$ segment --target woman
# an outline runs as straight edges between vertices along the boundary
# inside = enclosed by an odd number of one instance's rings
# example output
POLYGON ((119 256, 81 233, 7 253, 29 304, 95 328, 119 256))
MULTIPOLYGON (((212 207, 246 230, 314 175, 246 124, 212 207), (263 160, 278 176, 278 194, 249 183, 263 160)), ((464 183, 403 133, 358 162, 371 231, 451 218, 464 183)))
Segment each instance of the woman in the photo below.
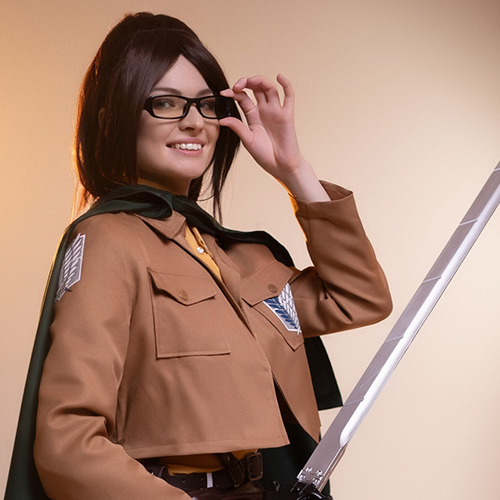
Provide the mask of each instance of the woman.
POLYGON ((45 361, 40 385, 34 457, 43 488, 50 499, 151 499, 201 497, 215 493, 225 496, 260 492, 261 465, 258 450, 279 448, 289 444, 287 429, 297 428, 311 440, 319 439, 319 417, 303 339, 377 322, 390 314, 391 304, 386 282, 358 218, 350 191, 318 180, 310 164, 300 154, 293 123, 294 90, 284 76, 277 76, 285 94, 282 105, 274 83, 260 77, 242 78, 230 89, 219 65, 187 25, 170 17, 143 13, 127 16, 110 32, 94 59, 82 86, 76 141, 76 161, 85 201, 96 201, 94 208, 70 227, 53 302, 49 296, 52 342, 45 361), (298 220, 304 230, 314 267, 298 272, 284 248, 265 233, 241 233, 225 230, 194 204, 205 182, 212 190, 215 211, 220 213, 221 190, 240 141, 260 166, 288 190, 298 220), (247 125, 240 120, 235 101, 244 113, 247 125))

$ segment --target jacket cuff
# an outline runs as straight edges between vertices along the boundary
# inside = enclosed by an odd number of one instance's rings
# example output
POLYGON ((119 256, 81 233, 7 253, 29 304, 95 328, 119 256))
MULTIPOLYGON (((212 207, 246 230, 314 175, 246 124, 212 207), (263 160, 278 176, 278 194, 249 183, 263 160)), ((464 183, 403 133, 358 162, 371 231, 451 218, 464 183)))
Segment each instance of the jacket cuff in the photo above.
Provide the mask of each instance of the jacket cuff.
POLYGON ((317 218, 323 218, 328 214, 327 218, 331 216, 333 206, 334 208, 342 211, 346 210, 350 213, 353 208, 356 211, 354 204, 354 197, 352 191, 332 183, 324 181, 320 181, 329 196, 331 201, 312 202, 308 202, 289 196, 296 216, 299 217, 304 217, 308 219, 317 218))

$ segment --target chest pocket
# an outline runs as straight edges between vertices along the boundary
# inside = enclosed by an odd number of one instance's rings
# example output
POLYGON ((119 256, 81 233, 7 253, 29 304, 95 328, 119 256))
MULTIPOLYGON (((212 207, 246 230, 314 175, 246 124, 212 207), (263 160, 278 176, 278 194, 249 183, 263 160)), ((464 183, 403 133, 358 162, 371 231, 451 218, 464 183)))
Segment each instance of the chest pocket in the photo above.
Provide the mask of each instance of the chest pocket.
POLYGON ((276 261, 272 261, 253 276, 242 287, 244 300, 251 306, 254 311, 265 317, 294 351, 304 343, 304 339, 300 329, 300 325, 295 306, 291 289, 288 281, 293 273, 291 269, 276 261))
POLYGON ((162 358, 221 355, 230 353, 229 344, 220 325, 223 320, 217 312, 221 297, 217 286, 209 276, 191 276, 167 274, 149 270, 152 286, 152 300, 157 357, 162 358))

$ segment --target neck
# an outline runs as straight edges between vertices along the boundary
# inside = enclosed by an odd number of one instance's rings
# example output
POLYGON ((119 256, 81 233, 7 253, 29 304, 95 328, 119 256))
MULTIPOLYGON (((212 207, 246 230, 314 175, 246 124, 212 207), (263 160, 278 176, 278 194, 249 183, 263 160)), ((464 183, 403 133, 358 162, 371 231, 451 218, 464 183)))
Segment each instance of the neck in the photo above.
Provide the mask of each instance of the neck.
POLYGON ((138 185, 142 185, 152 187, 163 191, 167 191, 178 195, 187 196, 189 189, 189 185, 184 189, 175 189, 160 182, 156 182, 155 180, 147 179, 142 177, 138 177, 137 182, 138 185))

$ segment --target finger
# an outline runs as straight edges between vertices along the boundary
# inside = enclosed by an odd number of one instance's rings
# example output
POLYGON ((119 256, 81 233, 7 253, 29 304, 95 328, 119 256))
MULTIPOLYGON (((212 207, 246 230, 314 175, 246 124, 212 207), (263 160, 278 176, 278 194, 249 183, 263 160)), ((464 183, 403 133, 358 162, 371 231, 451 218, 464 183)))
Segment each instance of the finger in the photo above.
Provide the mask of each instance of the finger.
POLYGON ((233 90, 237 93, 243 93, 245 88, 246 89, 252 90, 257 105, 267 104, 267 99, 265 93, 259 90, 254 81, 256 77, 249 78, 245 77, 241 77, 233 86, 233 90))
POLYGON ((248 96, 246 92, 242 91, 233 91, 233 98, 238 104, 246 116, 254 110, 256 106, 253 100, 248 96))
POLYGON ((277 74, 277 79, 278 83, 282 86, 284 93, 284 101, 283 106, 284 108, 293 109, 295 101, 295 93, 292 85, 290 81, 281 74, 277 74))
POLYGON ((247 77, 240 77, 237 82, 233 85, 232 89, 236 91, 242 91, 245 87, 246 89, 246 83, 248 79, 247 77))
POLYGON ((220 91, 220 95, 230 98, 237 102, 244 113, 246 114, 255 108, 255 104, 245 92, 236 92, 231 89, 225 89, 220 91))
POLYGON ((257 76, 240 78, 232 88, 236 91, 241 91, 244 89, 252 90, 258 105, 262 104, 273 103, 279 105, 281 105, 278 91, 275 84, 269 80, 259 75, 255 75, 257 76))
POLYGON ((242 142, 245 147, 250 144, 253 138, 253 134, 247 126, 242 122, 236 118, 232 117, 227 117, 219 120, 219 125, 227 127, 234 131, 238 135, 242 142))
POLYGON ((272 103, 273 104, 281 105, 280 100, 279 94, 277 88, 275 84, 269 80, 261 76, 258 75, 250 78, 247 78, 246 87, 247 88, 253 91, 257 101, 260 102, 272 103))

